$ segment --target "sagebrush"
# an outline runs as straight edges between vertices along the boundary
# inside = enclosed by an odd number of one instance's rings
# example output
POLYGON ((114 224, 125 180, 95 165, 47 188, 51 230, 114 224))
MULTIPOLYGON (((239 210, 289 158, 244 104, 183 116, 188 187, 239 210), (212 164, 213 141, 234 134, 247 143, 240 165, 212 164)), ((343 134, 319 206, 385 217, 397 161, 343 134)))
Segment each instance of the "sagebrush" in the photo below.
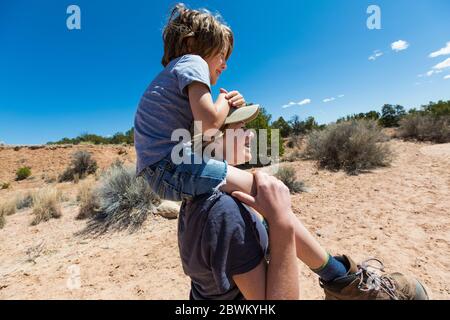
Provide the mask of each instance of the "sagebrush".
POLYGON ((17 210, 25 209, 28 208, 32 207, 33 203, 33 196, 31 192, 26 192, 28 193, 21 194, 16 197, 15 202, 15 206, 17 210))
POLYGON ((392 154, 387 145, 383 143, 388 139, 382 132, 380 128, 375 121, 365 120, 355 120, 328 125, 323 131, 314 131, 308 136, 306 149, 304 154, 306 158, 317 160, 319 167, 334 170, 342 169, 351 174, 356 174, 362 171, 377 167, 389 165, 392 159, 392 154))
POLYGON ((147 182, 141 177, 137 177, 135 167, 125 167, 120 164, 114 164, 100 179, 98 185, 95 189, 96 201, 98 205, 97 212, 91 221, 90 220, 84 233, 88 233, 101 234, 110 229, 135 231, 140 227, 147 218, 149 214, 156 213, 156 208, 161 202, 160 198, 153 192, 147 182))
POLYGON ((430 114, 415 113, 407 116, 400 120, 400 127, 398 130, 398 136, 405 139, 415 139, 421 141, 431 141, 439 143, 445 143, 450 142, 450 116, 446 115, 438 116, 430 114))
POLYGON ((59 178, 59 182, 72 181, 85 178, 88 174, 94 174, 97 170, 98 166, 96 160, 92 158, 92 154, 86 151, 76 151, 72 156, 71 164, 69 166, 61 175, 59 178))
POLYGON ((305 192, 306 190, 304 183, 302 181, 298 181, 296 177, 296 173, 293 167, 286 166, 284 167, 280 167, 278 171, 275 175, 278 179, 282 181, 289 189, 291 193, 294 193, 305 192))

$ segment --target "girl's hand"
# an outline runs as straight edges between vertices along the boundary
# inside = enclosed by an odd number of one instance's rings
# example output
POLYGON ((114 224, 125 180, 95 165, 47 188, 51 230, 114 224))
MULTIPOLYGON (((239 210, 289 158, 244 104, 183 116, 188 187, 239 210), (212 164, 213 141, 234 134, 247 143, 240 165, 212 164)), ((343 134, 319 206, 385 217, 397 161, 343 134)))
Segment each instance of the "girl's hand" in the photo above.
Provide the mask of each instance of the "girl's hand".
POLYGON ((230 107, 234 107, 237 108, 242 107, 246 105, 246 102, 243 96, 237 91, 235 91, 227 92, 225 89, 221 88, 220 91, 222 93, 226 93, 226 95, 225 97, 228 101, 230 107))

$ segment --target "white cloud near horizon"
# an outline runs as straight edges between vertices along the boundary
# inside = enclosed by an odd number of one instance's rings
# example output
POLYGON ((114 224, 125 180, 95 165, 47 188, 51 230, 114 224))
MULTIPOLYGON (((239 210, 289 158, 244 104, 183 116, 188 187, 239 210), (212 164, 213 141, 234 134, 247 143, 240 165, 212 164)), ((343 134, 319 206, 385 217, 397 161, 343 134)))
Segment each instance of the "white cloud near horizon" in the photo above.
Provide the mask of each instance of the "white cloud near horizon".
POLYGON ((384 53, 379 50, 375 50, 371 56, 369 56, 368 60, 374 61, 379 57, 383 55, 384 53))
POLYGON ((282 108, 286 108, 291 107, 297 105, 301 106, 306 105, 311 103, 311 99, 305 99, 301 101, 296 103, 297 102, 290 102, 287 104, 282 106, 282 108))
POLYGON ((410 45, 409 43, 403 40, 399 40, 397 41, 396 41, 391 44, 391 48, 392 50, 397 52, 402 51, 407 49, 410 45))
POLYGON ((433 52, 429 55, 430 58, 434 58, 443 55, 450 55, 450 42, 447 42, 446 47, 442 48, 437 51, 433 52))
POLYGON ((342 98, 346 95, 342 94, 338 96, 338 98, 342 98))
POLYGON ((432 69, 438 70, 442 70, 450 67, 450 58, 447 58, 447 59, 443 61, 432 67, 432 69))
POLYGON ((445 76, 442 78, 445 80, 450 79, 450 74, 445 76))
POLYGON ((325 103, 327 103, 335 100, 335 98, 333 97, 329 98, 327 98, 322 101, 325 103))

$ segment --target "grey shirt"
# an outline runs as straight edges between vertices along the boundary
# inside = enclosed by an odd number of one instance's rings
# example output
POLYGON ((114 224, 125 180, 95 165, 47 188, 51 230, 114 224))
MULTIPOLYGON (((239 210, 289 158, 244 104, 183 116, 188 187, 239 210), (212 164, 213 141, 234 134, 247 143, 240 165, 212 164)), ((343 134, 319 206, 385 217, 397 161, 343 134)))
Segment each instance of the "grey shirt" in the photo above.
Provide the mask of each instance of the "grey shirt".
POLYGON ((180 254, 184 271, 191 279, 191 299, 200 300, 227 300, 242 299, 243 297, 232 277, 233 275, 245 273, 255 268, 265 257, 268 251, 268 234, 262 222, 254 213, 251 208, 247 207, 232 197, 219 191, 212 194, 200 195, 189 201, 185 199, 180 211, 178 227, 178 239, 180 254))
POLYGON ((207 62, 201 57, 197 55, 188 54, 172 60, 156 77, 147 88, 140 101, 135 117, 134 123, 135 129, 134 134, 135 146, 137 157, 137 174, 140 174, 145 167, 155 163, 162 159, 169 154, 178 141, 171 141, 171 135, 174 130, 182 128, 190 131, 193 123, 193 116, 186 87, 195 80, 204 84, 211 90, 209 68, 207 62))

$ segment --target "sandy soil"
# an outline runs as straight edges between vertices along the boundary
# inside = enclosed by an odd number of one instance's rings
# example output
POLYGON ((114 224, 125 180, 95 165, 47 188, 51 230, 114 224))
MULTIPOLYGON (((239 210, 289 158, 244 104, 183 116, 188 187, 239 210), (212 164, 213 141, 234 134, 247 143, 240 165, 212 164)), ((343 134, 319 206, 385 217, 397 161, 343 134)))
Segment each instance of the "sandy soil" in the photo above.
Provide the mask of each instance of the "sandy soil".
MULTIPOLYGON (((294 162, 298 177, 306 183, 310 192, 293 196, 293 206, 298 217, 331 253, 346 253, 358 262, 372 256, 382 259, 389 271, 398 271, 419 277, 432 292, 433 298, 446 299, 450 297, 450 155, 450 144, 435 145, 394 140, 389 142, 396 156, 391 166, 356 176, 319 170, 309 161, 294 162)), ((0 230, 0 299, 187 299, 190 280, 184 275, 179 259, 176 234, 177 221, 154 216, 148 219, 142 229, 135 233, 121 232, 110 233, 98 238, 84 238, 74 235, 85 227, 85 221, 75 220, 78 208, 73 199, 65 203, 62 218, 30 227, 30 209, 8 216, 6 226, 0 230)), ((0 190, 0 202, 25 189, 35 189, 43 186, 47 176, 59 174, 69 162, 69 156, 75 149, 84 147, 51 150, 47 148, 32 150, 25 148, 20 150, 0 149, 0 182, 13 180, 18 166, 30 165, 35 178, 20 182, 13 182, 9 190, 0 190)), ((301 299, 321 299, 323 295, 316 276, 300 262, 301 299)), ((133 148, 126 148, 126 154, 118 155, 119 147, 89 147, 103 169, 118 157, 131 162, 134 158, 133 148)), ((75 195, 77 185, 68 183, 58 186, 75 195)))

